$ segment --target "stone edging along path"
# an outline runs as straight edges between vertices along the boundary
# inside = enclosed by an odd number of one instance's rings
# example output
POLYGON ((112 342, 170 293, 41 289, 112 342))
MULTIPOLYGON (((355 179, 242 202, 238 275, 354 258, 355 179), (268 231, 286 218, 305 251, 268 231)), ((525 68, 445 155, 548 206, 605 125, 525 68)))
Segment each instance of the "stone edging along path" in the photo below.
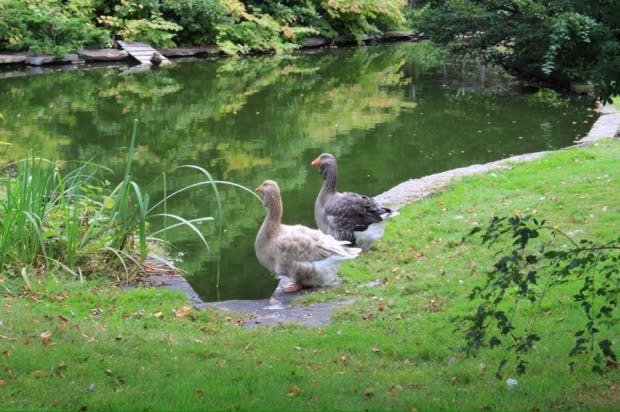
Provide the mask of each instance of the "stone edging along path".
MULTIPOLYGON (((253 327, 259 325, 272 325, 290 322, 316 327, 329 324, 332 310, 350 304, 354 300, 325 302, 302 307, 298 307, 293 304, 296 297, 309 292, 303 291, 296 293, 283 293, 280 286, 288 281, 282 278, 271 298, 259 300, 235 300, 207 303, 202 301, 188 283, 182 276, 149 276, 149 284, 156 286, 161 286, 184 291, 193 303, 195 308, 201 310, 214 309, 227 310, 248 315, 242 324, 247 327, 253 327)), ((379 201, 396 209, 434 194, 462 177, 486 172, 496 169, 508 169, 512 163, 530 161, 540 158, 550 151, 543 151, 515 156, 481 165, 474 165, 447 171, 404 182, 374 197, 379 201)), ((604 106, 599 110, 600 115, 587 136, 576 142, 576 146, 590 144, 606 137, 620 137, 620 113, 611 106, 604 106)), ((371 283, 366 287, 374 287, 371 283)))
MULTIPOLYGON (((398 209, 403 206, 429 196, 453 182, 465 176, 477 174, 500 168, 509 168, 511 163, 530 161, 540 158, 550 151, 531 153, 518 155, 484 164, 473 165, 443 172, 404 182, 379 195, 375 196, 375 199, 387 205, 398 209)), ((611 106, 604 106, 599 109, 600 116, 593 125, 588 135, 576 142, 576 146, 588 144, 607 137, 617 137, 620 132, 620 112, 611 106)))

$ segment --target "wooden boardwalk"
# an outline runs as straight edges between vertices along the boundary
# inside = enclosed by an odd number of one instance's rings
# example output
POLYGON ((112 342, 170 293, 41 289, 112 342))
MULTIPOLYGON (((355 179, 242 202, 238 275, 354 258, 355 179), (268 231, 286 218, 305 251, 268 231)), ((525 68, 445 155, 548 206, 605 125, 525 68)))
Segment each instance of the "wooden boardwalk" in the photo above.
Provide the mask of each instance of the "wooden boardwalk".
POLYGON ((154 54, 160 56, 161 60, 159 64, 163 65, 171 63, 168 59, 148 44, 140 42, 136 42, 130 43, 120 40, 116 41, 122 49, 128 52, 128 54, 140 62, 141 65, 153 65, 152 58, 154 54))

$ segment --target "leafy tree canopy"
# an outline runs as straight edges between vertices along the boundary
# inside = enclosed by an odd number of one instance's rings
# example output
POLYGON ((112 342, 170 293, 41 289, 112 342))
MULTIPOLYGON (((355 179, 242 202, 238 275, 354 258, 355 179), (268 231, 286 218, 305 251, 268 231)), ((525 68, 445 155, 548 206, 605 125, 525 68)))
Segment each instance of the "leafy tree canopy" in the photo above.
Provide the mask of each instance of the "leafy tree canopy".
POLYGON ((464 50, 480 52, 488 59, 505 67, 511 72, 521 76, 542 80, 566 88, 572 81, 588 81, 594 85, 597 95, 605 101, 620 93, 620 9, 616 0, 510 0, 432 0, 425 2, 418 26, 433 40, 440 43, 451 43, 464 50))

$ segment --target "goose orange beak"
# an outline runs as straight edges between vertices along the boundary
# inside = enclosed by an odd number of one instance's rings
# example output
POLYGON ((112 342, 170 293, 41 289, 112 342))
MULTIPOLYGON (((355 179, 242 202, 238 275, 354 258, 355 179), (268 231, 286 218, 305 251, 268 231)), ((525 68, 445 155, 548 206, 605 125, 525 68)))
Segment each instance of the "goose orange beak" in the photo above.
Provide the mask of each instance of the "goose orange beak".
POLYGON ((318 157, 311 162, 311 165, 315 166, 319 166, 320 164, 320 156, 318 157))
POLYGON ((261 190, 261 186, 263 185, 260 185, 256 187, 255 190, 256 192, 260 192, 261 190))

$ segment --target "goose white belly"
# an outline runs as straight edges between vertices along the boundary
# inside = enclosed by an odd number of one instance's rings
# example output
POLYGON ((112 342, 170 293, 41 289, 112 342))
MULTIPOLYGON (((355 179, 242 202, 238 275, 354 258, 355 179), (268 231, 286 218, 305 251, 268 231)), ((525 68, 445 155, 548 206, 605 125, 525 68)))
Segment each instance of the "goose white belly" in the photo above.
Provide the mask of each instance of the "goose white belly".
POLYGON ((375 242, 383 236, 385 229, 385 221, 380 222, 369 225, 367 229, 363 231, 354 231, 355 241, 356 246, 360 247, 363 251, 369 250, 373 243, 375 242))
POLYGON ((300 262, 285 264, 276 264, 274 272, 281 276, 285 276, 294 280, 307 287, 330 286, 338 283, 336 273, 344 260, 355 258, 355 255, 349 256, 333 255, 324 259, 312 262, 300 262))
POLYGON ((400 214, 398 211, 393 211, 390 213, 388 213, 381 216, 383 220, 380 222, 369 225, 367 229, 363 231, 353 231, 356 241, 356 246, 360 247, 363 251, 369 250, 373 243, 380 239, 384 235, 385 227, 385 221, 400 214))

